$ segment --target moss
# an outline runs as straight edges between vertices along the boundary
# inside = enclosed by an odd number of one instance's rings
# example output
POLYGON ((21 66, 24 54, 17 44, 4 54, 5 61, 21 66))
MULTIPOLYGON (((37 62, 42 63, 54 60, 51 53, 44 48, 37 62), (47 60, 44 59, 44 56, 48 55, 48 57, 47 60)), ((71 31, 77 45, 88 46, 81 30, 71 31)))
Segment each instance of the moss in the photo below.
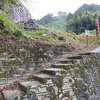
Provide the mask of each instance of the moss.
POLYGON ((67 71, 66 70, 62 70, 60 71, 61 75, 67 76, 66 75, 67 71))
POLYGON ((47 79, 35 76, 34 79, 38 81, 42 84, 46 84, 47 80, 47 79))
POLYGON ((24 96, 25 94, 26 96, 27 90, 27 88, 18 82, 17 86, 18 84, 18 87, 24 96))
POLYGON ((65 91, 67 92, 63 95, 66 97, 70 97, 70 92, 69 91, 65 91))
POLYGON ((83 86, 81 82, 79 80, 75 79, 73 84, 72 87, 72 88, 74 92, 74 94, 78 95, 81 91, 83 86))
POLYGON ((66 42, 66 40, 64 36, 58 36, 58 40, 66 42))
POLYGON ((51 71, 43 70, 42 72, 46 74, 52 75, 55 76, 57 74, 53 71, 51 71))
POLYGON ((0 29, 2 29, 2 31, 4 34, 5 35, 11 34, 15 33, 16 30, 20 31, 23 35, 24 32, 18 25, 14 24, 11 20, 7 18, 5 14, 0 14, 0 21, 1 21, 0 25, 0 29))
POLYGON ((84 66, 80 66, 78 67, 79 69, 79 74, 81 78, 84 78, 85 76, 85 70, 84 66))
POLYGON ((68 70, 72 67, 69 65, 64 68, 67 70, 68 70))

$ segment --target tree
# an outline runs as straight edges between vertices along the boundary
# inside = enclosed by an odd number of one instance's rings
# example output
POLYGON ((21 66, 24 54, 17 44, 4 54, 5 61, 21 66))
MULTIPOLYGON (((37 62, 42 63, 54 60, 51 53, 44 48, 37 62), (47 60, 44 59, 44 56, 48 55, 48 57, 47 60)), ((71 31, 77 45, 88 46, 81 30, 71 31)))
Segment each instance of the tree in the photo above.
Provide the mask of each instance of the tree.
POLYGON ((87 5, 85 4, 77 10, 74 14, 69 13, 67 17, 67 22, 66 20, 67 26, 66 27, 66 31, 72 31, 77 34, 84 32, 86 29, 90 30, 94 30, 96 25, 95 24, 95 20, 96 18, 100 18, 100 5, 93 5, 95 4, 91 5, 87 5))
POLYGON ((53 20, 53 14, 48 14, 46 15, 41 19, 37 21, 39 24, 43 25, 47 24, 46 25, 52 22, 53 20))
POLYGON ((56 14, 59 16, 67 16, 67 13, 62 11, 60 11, 56 14))

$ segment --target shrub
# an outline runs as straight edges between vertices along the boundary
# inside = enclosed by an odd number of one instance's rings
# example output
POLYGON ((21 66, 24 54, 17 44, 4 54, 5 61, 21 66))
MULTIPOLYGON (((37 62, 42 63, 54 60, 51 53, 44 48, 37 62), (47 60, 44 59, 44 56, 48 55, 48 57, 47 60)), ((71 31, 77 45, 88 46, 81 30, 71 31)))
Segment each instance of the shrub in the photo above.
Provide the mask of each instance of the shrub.
POLYGON ((14 33, 15 36, 21 36, 22 34, 22 32, 18 30, 17 29, 14 33))
POLYGON ((7 35, 11 34, 12 36, 12 34, 16 36, 19 36, 24 34, 24 32, 18 25, 14 23, 8 18, 7 18, 5 14, 0 13, 0 29, 3 31, 1 32, 5 34, 3 35, 7 35))
POLYGON ((60 40, 66 42, 66 38, 65 40, 64 36, 58 36, 58 40, 60 40))
POLYGON ((4 29, 4 24, 3 20, 0 19, 0 29, 4 29))

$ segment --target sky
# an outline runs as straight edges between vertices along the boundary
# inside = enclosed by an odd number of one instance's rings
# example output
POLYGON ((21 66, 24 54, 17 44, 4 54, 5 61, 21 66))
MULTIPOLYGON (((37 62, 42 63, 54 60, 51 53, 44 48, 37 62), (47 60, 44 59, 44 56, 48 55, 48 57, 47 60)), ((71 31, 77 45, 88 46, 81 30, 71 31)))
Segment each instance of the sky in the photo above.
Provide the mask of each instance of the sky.
POLYGON ((73 13, 80 7, 85 3, 88 4, 94 4, 92 3, 100 5, 100 0, 21 0, 21 1, 27 8, 30 12, 32 16, 33 19, 39 19, 48 14, 49 12, 49 14, 53 13, 54 16, 56 16, 58 11, 62 11, 67 13, 68 15, 69 12, 73 13))

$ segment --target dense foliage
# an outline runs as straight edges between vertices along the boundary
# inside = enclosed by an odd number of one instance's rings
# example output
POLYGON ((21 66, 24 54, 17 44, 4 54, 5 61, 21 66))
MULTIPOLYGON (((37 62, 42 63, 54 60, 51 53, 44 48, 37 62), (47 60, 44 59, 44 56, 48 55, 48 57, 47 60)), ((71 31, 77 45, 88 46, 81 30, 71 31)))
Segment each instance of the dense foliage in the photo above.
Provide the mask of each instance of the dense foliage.
POLYGON ((23 30, 17 25, 13 23, 10 19, 7 18, 5 14, 0 14, 0 35, 13 35, 18 36, 23 34, 23 30))
POLYGON ((58 14, 58 16, 53 16, 53 14, 48 14, 44 16, 44 17, 39 20, 37 20, 37 24, 38 22, 41 26, 42 25, 51 29, 64 30, 65 30, 66 26, 66 20, 67 14, 65 12, 59 11, 58 14))
POLYGON ((85 4, 77 10, 74 14, 69 13, 67 17, 67 28, 66 26, 67 29, 65 30, 75 32, 77 34, 84 32, 86 29, 89 30, 93 30, 97 27, 96 26, 95 22, 96 18, 100 18, 100 5, 93 5, 95 4, 89 5, 85 4))

